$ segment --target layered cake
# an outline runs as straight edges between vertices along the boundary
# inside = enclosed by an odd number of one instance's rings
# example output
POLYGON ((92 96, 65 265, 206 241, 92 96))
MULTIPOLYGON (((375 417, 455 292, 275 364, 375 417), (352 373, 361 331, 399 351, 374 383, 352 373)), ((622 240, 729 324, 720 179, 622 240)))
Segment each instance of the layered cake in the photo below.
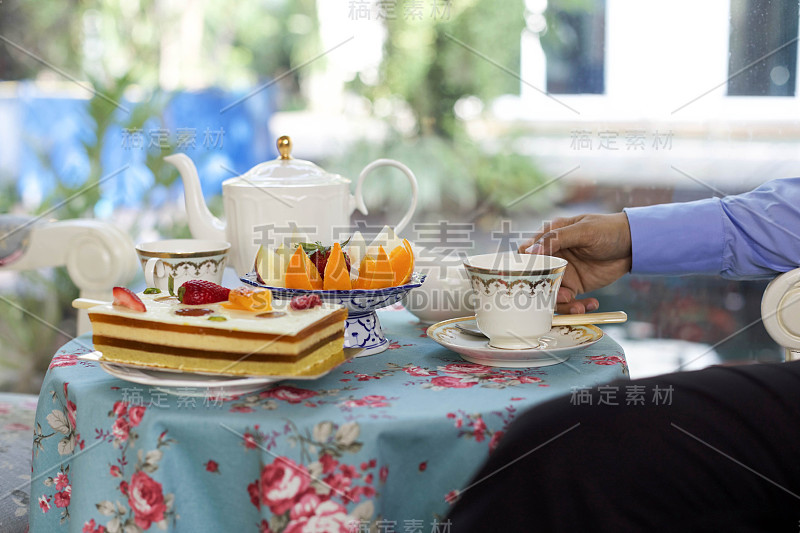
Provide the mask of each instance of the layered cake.
POLYGON ((270 302, 267 311, 243 310, 224 302, 198 305, 185 305, 176 297, 159 294, 137 294, 145 310, 111 304, 96 306, 89 310, 95 349, 101 352, 105 361, 197 372, 221 373, 235 375, 267 375, 298 376, 319 374, 342 363, 345 358, 343 349, 346 309, 338 305, 324 304, 299 310, 288 302, 270 302))

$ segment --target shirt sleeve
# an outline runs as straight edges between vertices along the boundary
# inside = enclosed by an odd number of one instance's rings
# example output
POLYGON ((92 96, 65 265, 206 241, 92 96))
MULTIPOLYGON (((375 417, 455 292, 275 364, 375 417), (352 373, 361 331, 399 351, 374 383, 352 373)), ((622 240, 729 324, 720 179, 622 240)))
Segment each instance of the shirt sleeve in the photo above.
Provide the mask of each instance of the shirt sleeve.
POLYGON ((680 275, 685 274, 715 274, 730 279, 753 279, 771 277, 778 273, 789 271, 800 266, 800 177, 772 180, 750 192, 739 195, 689 202, 624 209, 630 223, 632 243, 632 272, 642 274, 680 275))

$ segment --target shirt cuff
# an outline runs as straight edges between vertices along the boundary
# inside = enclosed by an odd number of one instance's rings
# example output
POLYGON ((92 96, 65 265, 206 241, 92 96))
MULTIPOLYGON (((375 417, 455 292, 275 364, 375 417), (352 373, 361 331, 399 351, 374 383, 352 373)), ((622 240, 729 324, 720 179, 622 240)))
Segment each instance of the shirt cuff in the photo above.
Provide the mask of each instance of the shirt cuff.
POLYGON ((657 205, 624 209, 630 224, 632 247, 632 273, 641 274, 679 275, 684 274, 719 274, 722 269, 722 257, 724 246, 723 212, 719 198, 710 198, 693 202, 657 205))

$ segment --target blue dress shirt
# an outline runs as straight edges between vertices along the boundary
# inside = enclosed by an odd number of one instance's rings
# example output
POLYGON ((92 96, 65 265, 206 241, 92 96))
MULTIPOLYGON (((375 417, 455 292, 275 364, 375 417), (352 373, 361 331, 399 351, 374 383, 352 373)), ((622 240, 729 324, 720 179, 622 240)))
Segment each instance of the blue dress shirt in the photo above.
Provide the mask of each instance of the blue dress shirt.
POLYGON ((667 204, 625 209, 630 223, 632 243, 632 274, 714 274, 730 279, 747 279, 766 278, 800 267, 800 178, 784 178, 770 181, 748 193, 720 198, 710 198, 692 202, 667 204))

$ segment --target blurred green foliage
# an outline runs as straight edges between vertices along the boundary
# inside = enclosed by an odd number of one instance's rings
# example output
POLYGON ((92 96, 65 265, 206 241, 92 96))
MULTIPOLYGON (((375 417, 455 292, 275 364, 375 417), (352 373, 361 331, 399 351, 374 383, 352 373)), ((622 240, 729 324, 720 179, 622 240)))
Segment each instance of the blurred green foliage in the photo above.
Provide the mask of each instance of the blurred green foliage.
MULTIPOLYGON (((505 215, 522 209, 540 211, 550 207, 560 191, 557 187, 549 187, 532 195, 528 194, 545 180, 530 157, 516 153, 511 149, 513 139, 502 142, 503 148, 496 151, 487 151, 462 134, 453 139, 437 135, 428 135, 406 138, 394 132, 382 143, 366 140, 359 141, 343 154, 324 163, 325 168, 353 179, 357 178, 362 168, 371 161, 384 157, 404 162, 415 173, 420 187, 416 220, 429 215, 474 217, 482 214, 505 215)), ((379 168, 369 175, 364 186, 364 197, 371 214, 385 213, 391 221, 407 209, 409 195, 406 181, 396 169, 379 168)))
POLYGON ((353 85, 371 99, 399 97, 409 104, 416 118, 420 133, 454 137, 459 128, 454 111, 455 104, 461 97, 473 95, 485 102, 503 94, 519 93, 519 82, 517 77, 501 70, 498 65, 518 73, 520 62, 520 36, 524 26, 524 0, 511 0, 500 3, 489 0, 464 0, 451 3, 447 16, 430 16, 411 21, 398 17, 386 21, 387 33, 380 81, 375 87, 353 85))
POLYGON ((0 301, 0 337, 3 349, 0 359, 0 391, 7 390, 18 392, 37 392, 41 377, 57 347, 69 340, 68 335, 74 334, 75 327, 74 312, 65 315, 63 296, 56 291, 64 287, 68 293, 74 287, 63 269, 54 269, 52 273, 31 271, 20 273, 16 284, 1 296, 9 301, 0 301), (66 335, 59 333, 66 330, 73 332, 66 335))
MULTIPOLYGON (((30 52, 67 71, 74 72, 80 67, 82 56, 74 52, 79 47, 81 27, 73 23, 65 25, 64 21, 74 21, 75 13, 83 11, 78 0, 46 1, 4 0, 0 20, 0 35, 30 52)), ((43 69, 42 64, 4 43, 0 48, 0 76, 5 80, 33 79, 43 69)))
POLYGON ((324 63, 324 59, 309 66, 301 73, 292 69, 318 55, 320 50, 319 28, 315 0, 268 0, 259 2, 238 2, 235 9, 225 2, 213 2, 206 4, 205 30, 202 55, 214 63, 212 85, 222 87, 254 86, 268 78, 279 79, 278 107, 283 110, 291 110, 305 107, 300 88, 300 76, 308 73, 307 68, 320 68, 324 63))
MULTIPOLYGON (((448 11, 414 20, 397 17, 386 19, 387 35, 378 83, 370 87, 358 77, 350 85, 352 90, 368 97, 376 107, 387 105, 393 108, 387 119, 391 123, 407 109, 413 117, 414 129, 401 133, 394 129, 383 143, 360 142, 330 164, 334 169, 355 178, 364 164, 377 157, 391 157, 404 162, 417 173, 420 189, 419 210, 441 213, 464 214, 486 213, 503 214, 516 207, 515 201, 542 183, 544 178, 532 159, 514 151, 514 134, 493 140, 492 146, 481 146, 467 134, 463 117, 459 117, 456 110, 460 101, 469 100, 472 108, 484 108, 501 95, 519 93, 520 40, 524 27, 524 0, 512 0, 501 4, 490 0, 466 0, 451 3, 448 11)), ((379 171, 381 186, 365 186, 365 196, 370 205, 384 206, 389 211, 398 211, 404 206, 405 196, 393 192, 403 184, 393 182, 390 171, 379 171)), ((549 204, 549 195, 541 194, 520 203, 520 207, 537 210, 549 204)))
POLYGON ((320 53, 315 0, 254 0, 238 2, 234 8, 226 2, 177 2, 102 0, 90 2, 75 0, 56 2, 52 0, 3 0, 0 21, 0 34, 29 53, 25 54, 12 46, 0 43, 0 74, 4 80, 34 79, 44 73, 53 78, 62 79, 59 74, 50 75, 49 65, 81 79, 91 78, 96 87, 111 88, 121 81, 123 91, 132 85, 150 90, 159 88, 161 58, 189 9, 194 16, 199 9, 202 22, 202 41, 200 50, 178 50, 182 55, 204 57, 210 66, 202 72, 205 85, 228 89, 250 87, 266 79, 281 77, 280 87, 289 107, 301 107, 300 78, 303 74, 292 69, 320 53), (35 54, 41 61, 31 58, 35 54))

